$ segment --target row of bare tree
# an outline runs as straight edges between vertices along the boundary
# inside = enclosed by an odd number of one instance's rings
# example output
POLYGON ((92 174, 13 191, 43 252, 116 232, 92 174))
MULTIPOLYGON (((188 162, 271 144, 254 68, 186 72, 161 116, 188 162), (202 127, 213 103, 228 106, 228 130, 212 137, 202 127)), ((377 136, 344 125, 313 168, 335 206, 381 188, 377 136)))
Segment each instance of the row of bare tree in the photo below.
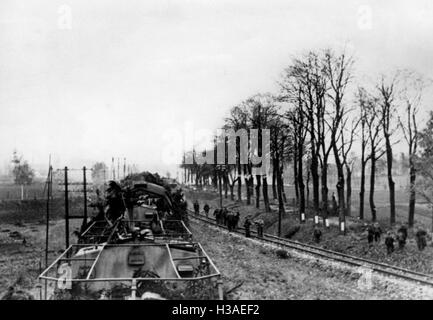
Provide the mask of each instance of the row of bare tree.
MULTIPOLYGON (((293 59, 284 71, 279 84, 280 91, 276 94, 257 94, 232 107, 224 123, 224 129, 258 129, 259 135, 263 129, 270 129, 270 155, 272 165, 269 174, 253 176, 253 164, 241 164, 240 149, 237 145, 237 162, 231 165, 187 164, 184 159, 182 166, 185 170, 185 179, 200 184, 215 184, 221 192, 224 188, 226 197, 230 188, 230 195, 234 200, 234 187, 237 182, 237 199, 242 202, 242 178, 246 187, 246 201, 249 205, 255 189, 256 208, 260 206, 260 197, 262 193, 265 211, 270 211, 268 191, 268 177, 272 177, 272 197, 278 201, 280 218, 284 212, 285 198, 283 172, 292 163, 296 199, 300 216, 306 211, 306 195, 311 184, 313 210, 326 218, 330 209, 328 171, 330 165, 335 166, 338 179, 335 187, 338 201, 338 214, 341 222, 352 213, 352 176, 355 162, 360 161, 359 219, 365 219, 364 209, 366 186, 366 170, 369 169, 369 203, 372 221, 377 220, 377 212, 374 200, 377 161, 386 156, 391 225, 396 222, 395 185, 393 178, 393 147, 401 141, 407 142, 409 158, 410 196, 408 223, 411 227, 414 222, 416 191, 416 181, 418 145, 422 136, 418 129, 418 114, 425 82, 419 75, 405 71, 395 72, 394 76, 383 76, 368 88, 354 83, 354 59, 346 54, 327 49, 322 51, 312 51, 293 59)), ((250 153, 262 154, 260 140, 256 151, 249 146, 250 153)), ((194 157, 196 150, 186 153, 185 157, 194 157)))

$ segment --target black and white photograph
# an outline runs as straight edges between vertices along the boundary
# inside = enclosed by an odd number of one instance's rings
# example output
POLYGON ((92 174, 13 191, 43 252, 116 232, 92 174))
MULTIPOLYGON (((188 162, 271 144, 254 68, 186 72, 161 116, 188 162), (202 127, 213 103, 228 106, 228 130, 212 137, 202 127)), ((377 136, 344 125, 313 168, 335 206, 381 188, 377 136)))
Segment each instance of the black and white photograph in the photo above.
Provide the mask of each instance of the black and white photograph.
POLYGON ((265 301, 288 300, 433 300, 433 2, 429 0, 325 0, 73 0, 1 0, 0 5, 0 300, 140 300, 143 305, 157 303, 161 318, 262 318, 272 307, 265 301))

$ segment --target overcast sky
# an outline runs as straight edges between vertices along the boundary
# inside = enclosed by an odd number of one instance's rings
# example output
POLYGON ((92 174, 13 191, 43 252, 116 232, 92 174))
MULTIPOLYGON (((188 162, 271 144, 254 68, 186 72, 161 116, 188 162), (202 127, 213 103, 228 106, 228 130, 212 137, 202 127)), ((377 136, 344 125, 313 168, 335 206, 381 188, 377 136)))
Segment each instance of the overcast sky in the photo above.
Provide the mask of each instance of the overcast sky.
POLYGON ((322 1, 255 1, 190 0, 102 1, 76 0, 70 2, 41 0, 37 1, 0 0, 0 162, 5 164, 15 148, 34 164, 45 164, 51 152, 56 166, 90 166, 96 160, 110 161, 111 157, 126 157, 129 163, 138 163, 142 169, 165 172, 169 167, 165 166, 161 153, 168 141, 163 132, 168 128, 181 132, 188 123, 198 128, 218 128, 231 106, 257 92, 277 92, 276 82, 292 56, 309 49, 332 47, 338 49, 345 47, 355 55, 357 76, 361 79, 373 78, 379 73, 407 66, 429 77, 433 77, 433 4, 431 0, 407 1, 322 1))

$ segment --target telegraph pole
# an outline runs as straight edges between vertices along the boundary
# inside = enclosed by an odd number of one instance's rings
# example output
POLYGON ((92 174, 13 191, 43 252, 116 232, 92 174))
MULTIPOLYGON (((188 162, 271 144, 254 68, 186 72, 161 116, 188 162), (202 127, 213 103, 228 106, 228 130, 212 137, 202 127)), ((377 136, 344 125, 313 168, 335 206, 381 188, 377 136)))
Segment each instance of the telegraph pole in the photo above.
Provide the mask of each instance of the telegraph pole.
POLYGON ((65 193, 65 234, 66 250, 69 246, 69 206, 68 187, 68 167, 65 167, 64 169, 64 173, 65 193))
POLYGON ((83 168, 83 187, 84 205, 84 214, 82 227, 82 231, 84 231, 84 228, 87 224, 87 181, 86 172, 87 170, 85 166, 83 168))

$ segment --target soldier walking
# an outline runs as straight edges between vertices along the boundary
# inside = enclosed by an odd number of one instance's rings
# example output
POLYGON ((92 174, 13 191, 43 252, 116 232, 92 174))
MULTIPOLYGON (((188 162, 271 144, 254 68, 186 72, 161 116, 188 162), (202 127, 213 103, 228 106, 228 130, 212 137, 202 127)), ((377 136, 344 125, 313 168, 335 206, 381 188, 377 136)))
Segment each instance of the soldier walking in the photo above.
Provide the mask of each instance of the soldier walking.
POLYGON ((252 225, 250 218, 248 217, 246 217, 244 224, 245 231, 245 235, 246 237, 250 237, 251 236, 250 231, 251 223, 252 225))
POLYGON ((222 224, 226 226, 227 226, 227 222, 228 210, 225 206, 222 210, 221 215, 222 224))
POLYGON ((367 228, 367 231, 368 235, 367 233, 368 244, 371 246, 374 240, 374 230, 373 225, 369 224, 367 228))
POLYGON ((407 227, 404 225, 403 225, 398 229, 397 234, 397 240, 400 251, 401 250, 403 249, 406 243, 407 237, 407 227))
POLYGON ((421 252, 425 248, 427 244, 426 237, 427 234, 425 230, 419 228, 415 235, 416 236, 416 240, 418 248, 421 252))
POLYGON ((388 232, 386 237, 385 240, 385 244, 387 249, 387 253, 388 255, 392 253, 394 250, 394 241, 395 241, 393 236, 392 236, 391 232, 388 232))
POLYGON ((199 214, 199 210, 200 206, 199 205, 198 200, 195 200, 195 201, 193 205, 194 211, 197 216, 199 214))
POLYGON ((214 214, 215 219, 217 224, 220 224, 221 222, 221 209, 216 208, 214 211, 213 216, 214 214))
POLYGON ((257 219, 255 222, 257 228, 257 232, 258 236, 262 238, 263 237, 263 233, 264 221, 261 219, 257 219))
POLYGON ((314 228, 313 235, 314 241, 317 243, 319 243, 321 239, 322 233, 322 232, 319 227, 319 226, 316 225, 314 228))
POLYGON ((375 222, 373 226, 374 232, 374 238, 375 242, 379 242, 380 241, 381 233, 382 235, 382 230, 379 223, 377 222, 375 222))
POLYGON ((207 219, 208 217, 208 216, 210 208, 208 204, 206 203, 203 208, 203 209, 205 213, 207 219))

